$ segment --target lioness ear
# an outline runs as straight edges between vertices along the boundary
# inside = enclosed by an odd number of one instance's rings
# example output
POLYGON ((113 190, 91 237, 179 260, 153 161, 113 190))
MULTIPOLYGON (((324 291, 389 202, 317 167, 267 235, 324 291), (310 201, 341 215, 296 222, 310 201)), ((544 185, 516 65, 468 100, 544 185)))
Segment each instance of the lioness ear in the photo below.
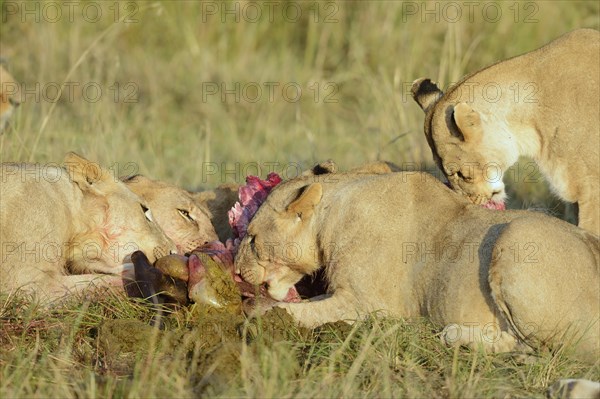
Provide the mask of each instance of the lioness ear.
POLYGON ((71 180, 78 184, 81 189, 84 190, 89 189, 96 184, 103 182, 110 178, 110 173, 104 170, 96 163, 89 161, 86 159, 73 152, 70 152, 65 156, 64 163, 71 180))
POLYGON ((152 191, 152 185, 153 181, 147 177, 143 175, 138 174, 133 176, 123 177, 119 179, 126 184, 129 189, 139 195, 143 195, 148 191, 152 191))
POLYGON ((337 166, 333 160, 329 159, 329 160, 317 164, 311 169, 303 173, 302 176, 316 176, 325 174, 336 173, 337 171, 337 166))
POLYGON ((411 88, 411 92, 414 100, 418 103, 425 113, 442 97, 443 93, 434 82, 433 82, 428 78, 421 78, 414 81, 411 88))
POLYGON ((143 175, 139 174, 134 174, 136 175, 132 175, 120 177, 120 180, 124 182, 124 183, 133 184, 145 182, 149 182, 151 180, 150 179, 143 175))
POLYGON ((314 208, 320 201, 322 197, 322 185, 319 183, 313 183, 306 188, 300 196, 300 197, 291 203, 287 208, 287 212, 291 213, 295 213, 303 219, 305 219, 311 216, 313 212, 314 208))
POLYGON ((454 112, 453 116, 456 124, 463 136, 466 142, 477 143, 481 141, 483 134, 483 130, 479 113, 466 103, 462 102, 454 106, 454 112))

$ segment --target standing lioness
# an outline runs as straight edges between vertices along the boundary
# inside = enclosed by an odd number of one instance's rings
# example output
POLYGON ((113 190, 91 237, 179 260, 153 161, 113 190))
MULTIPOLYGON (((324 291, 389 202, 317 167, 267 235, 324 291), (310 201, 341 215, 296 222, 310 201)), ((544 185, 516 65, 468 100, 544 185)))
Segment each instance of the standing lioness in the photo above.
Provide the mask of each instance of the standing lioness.
POLYGON ((92 284, 101 286, 122 284, 123 263, 129 260, 129 255, 139 249, 149 254, 152 260, 175 251, 175 246, 154 221, 151 213, 143 200, 132 192, 108 170, 71 153, 65 159, 65 168, 55 165, 3 163, 1 172, 0 203, 0 291, 9 292, 22 288, 35 293, 45 303, 86 288, 92 284))
POLYGON ((533 157, 557 194, 566 201, 577 202, 579 209, 579 226, 600 235, 600 32, 589 29, 580 29, 567 34, 539 49, 495 64, 467 76, 444 93, 428 79, 421 78, 413 83, 412 96, 425 112, 425 133, 436 163, 447 176, 454 190, 468 197, 474 203, 501 202, 506 198, 501 175, 522 155, 533 157))
POLYGON ((594 235, 558 219, 528 211, 491 211, 470 203, 431 176, 420 173, 391 173, 382 175, 340 174, 301 177, 280 184, 271 192, 250 223, 235 260, 236 267, 246 281, 256 284, 267 283, 272 298, 283 300, 291 287, 305 275, 313 273, 322 265, 329 284, 329 298, 306 303, 280 303, 298 323, 310 327, 339 320, 359 318, 372 311, 382 311, 388 315, 405 318, 424 316, 445 327, 442 336, 445 342, 465 344, 481 343, 492 351, 511 351, 523 343, 534 346, 570 341, 575 344, 576 353, 580 358, 594 362, 600 354, 600 310, 599 241, 594 235))

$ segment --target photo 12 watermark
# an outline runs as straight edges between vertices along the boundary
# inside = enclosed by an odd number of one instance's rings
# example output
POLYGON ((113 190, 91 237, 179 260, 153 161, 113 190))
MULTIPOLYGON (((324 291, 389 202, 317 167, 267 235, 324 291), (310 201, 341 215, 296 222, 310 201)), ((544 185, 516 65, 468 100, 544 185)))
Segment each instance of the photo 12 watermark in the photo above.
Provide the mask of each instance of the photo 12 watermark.
POLYGON ((307 98, 315 103, 319 103, 330 104, 339 102, 338 96, 339 88, 335 82, 311 82, 307 84, 301 84, 297 82, 282 82, 269 81, 265 82, 202 82, 201 86, 202 98, 203 103, 215 101, 225 103, 239 103, 243 102, 250 103, 264 102, 273 103, 279 101, 284 101, 290 103, 297 103, 303 98, 307 98))
POLYGON ((96 23, 109 20, 115 23, 133 24, 139 22, 139 6, 137 2, 131 1, 124 2, 119 1, 30 1, 4 1, 2 4, 2 15, 1 19, 4 24, 10 19, 17 19, 22 23, 56 23, 63 22, 72 23, 79 20, 82 20, 88 23, 96 23))
POLYGON ((265 241, 263 242, 254 242, 250 245, 240 247, 236 256, 242 259, 249 258, 274 261, 280 264, 292 265, 302 263, 311 260, 314 264, 318 264, 322 253, 327 253, 329 257, 334 259, 330 261, 335 263, 335 259, 340 250, 340 246, 335 242, 314 244, 307 246, 295 241, 265 241))
POLYGON ((107 167, 102 167, 98 163, 88 162, 84 166, 67 162, 63 164, 51 162, 47 163, 1 163, 1 176, 0 180, 3 184, 12 181, 17 181, 21 183, 30 182, 41 182, 56 183, 63 179, 70 179, 76 172, 76 168, 81 168, 78 172, 85 176, 88 182, 92 184, 109 178, 116 182, 120 182, 120 176, 132 176, 139 173, 139 165, 134 162, 129 162, 123 163, 115 162, 107 167))
POLYGON ((472 23, 482 21, 489 23, 497 23, 504 19, 508 18, 515 23, 537 23, 540 21, 536 17, 539 11, 539 7, 538 3, 532 1, 526 2, 508 1, 504 2, 488 1, 434 1, 430 2, 420 1, 406 1, 402 3, 402 22, 417 21, 423 23, 439 22, 450 23, 472 23))
POLYGON ((240 182, 244 182, 247 176, 266 176, 271 173, 276 173, 284 180, 292 179, 301 175, 303 171, 301 164, 293 162, 266 161, 262 162, 236 162, 232 163, 222 162, 203 162, 200 169, 201 183, 206 183, 210 180, 216 179, 222 183, 229 181, 240 182))
MULTIPOLYGON (((414 242, 401 242, 402 264, 409 264, 429 262, 440 263, 439 262, 461 264, 467 262, 473 262, 477 259, 482 248, 486 243, 480 241, 470 242, 463 241, 457 242, 450 241, 437 243, 427 242, 414 242)), ((515 263, 530 264, 535 264, 540 263, 540 242, 514 242, 509 245, 505 246, 503 252, 494 250, 491 257, 490 262, 495 262, 504 257, 515 263)))
MULTIPOLYGON (((492 81, 482 82, 474 81, 474 77, 455 86, 457 82, 452 82, 440 89, 445 95, 445 100, 450 102, 455 101, 461 101, 471 103, 478 101, 482 101, 486 103, 495 104, 502 102, 506 102, 514 104, 538 104, 539 87, 537 83, 533 82, 522 82, 518 81, 510 82, 498 82, 492 81)), ((414 82, 402 82, 401 87, 401 99, 402 103, 407 103, 414 102, 411 90, 414 82)))
POLYGON ((37 103, 44 102, 53 103, 58 101, 72 103, 83 101, 89 103, 96 103, 102 100, 107 100, 116 103, 137 103, 139 100, 139 87, 137 83, 133 82, 113 82, 108 84, 91 81, 86 82, 70 81, 64 82, 43 82, 25 83, 1 82, 1 91, 5 96, 19 95, 22 103, 37 103))
POLYGON ((64 263, 65 259, 76 259, 83 262, 94 262, 100 259, 109 260, 117 264, 122 262, 126 257, 140 248, 135 242, 122 243, 112 242, 107 245, 101 245, 100 243, 92 241, 84 242, 55 242, 51 241, 37 242, 26 242, 2 241, 0 248, 0 262, 19 262, 31 264, 44 263, 55 263, 60 264, 64 263))
MULTIPOLYGON (((497 322, 490 322, 484 323, 477 321, 465 321, 458 324, 451 324, 445 327, 441 334, 445 343, 451 345, 469 342, 467 343, 483 342, 491 344, 499 342, 503 337, 503 328, 497 322)), ((539 330, 539 326, 531 322, 526 323, 521 323, 518 330, 525 336, 532 336, 539 330)))
POLYGON ((323 23, 327 24, 340 22, 337 17, 339 10, 339 6, 336 2, 330 1, 266 1, 262 2, 250 1, 201 1, 201 21, 204 23, 216 22, 227 23, 256 23, 262 21, 267 21, 271 23, 278 21, 284 21, 288 23, 296 23, 301 21, 307 19, 315 23, 323 23))
POLYGON ((247 176, 267 176, 271 173, 275 173, 280 176, 283 180, 290 180, 310 173, 310 182, 332 183, 337 181, 336 173, 312 174, 312 168, 305 169, 301 163, 295 162, 272 161, 253 162, 202 162, 200 169, 200 175, 201 183, 205 184, 210 181, 218 181, 225 184, 228 181, 241 182, 245 181, 247 176))

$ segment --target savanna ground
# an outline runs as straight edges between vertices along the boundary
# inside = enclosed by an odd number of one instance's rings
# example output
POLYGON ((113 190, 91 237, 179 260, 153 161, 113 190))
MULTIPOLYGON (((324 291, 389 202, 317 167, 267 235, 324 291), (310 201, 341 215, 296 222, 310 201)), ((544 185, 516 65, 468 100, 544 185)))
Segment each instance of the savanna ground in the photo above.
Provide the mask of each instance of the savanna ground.
MULTIPOLYGON (((59 163, 66 152, 72 150, 113 169, 116 175, 141 173, 192 189, 209 188, 226 181, 243 182, 246 174, 266 175, 271 169, 289 178, 318 161, 332 158, 344 169, 375 159, 390 160, 408 169, 434 169, 422 129, 422 112, 408 94, 412 80, 427 75, 445 87, 466 73, 494 62, 538 47, 565 32, 580 27, 600 28, 600 7, 597 1, 479 2, 243 2, 151 1, 129 2, 78 1, 68 2, 1 1, 0 55, 9 60, 9 70, 22 85, 26 96, 8 131, 0 137, 0 160, 59 163)), ((568 349, 526 358, 443 347, 436 336, 437 327, 422 321, 387 320, 377 317, 349 328, 342 325, 327 326, 315 331, 299 331, 278 313, 244 328, 243 320, 202 314, 198 309, 185 309, 167 316, 164 333, 147 327, 153 315, 143 304, 108 293, 99 302, 80 298, 48 313, 16 296, 0 296, 0 397, 190 397, 194 396, 277 397, 541 397, 547 384, 563 376, 600 379, 600 365, 588 366, 569 359, 568 349)), ((569 209, 552 196, 534 166, 524 159, 508 180, 511 208, 540 208, 569 219, 569 209)))

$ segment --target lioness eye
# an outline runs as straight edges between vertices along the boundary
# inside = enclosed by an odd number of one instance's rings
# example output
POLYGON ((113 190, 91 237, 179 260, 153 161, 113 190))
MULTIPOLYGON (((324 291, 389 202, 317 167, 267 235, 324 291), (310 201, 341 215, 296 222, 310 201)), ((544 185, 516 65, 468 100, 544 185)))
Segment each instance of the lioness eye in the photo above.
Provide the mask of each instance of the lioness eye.
POLYGON ((255 240, 255 236, 249 236, 249 244, 252 252, 256 254, 257 253, 256 248, 255 240))
POLYGON ((143 212, 147 220, 151 222, 154 222, 151 210, 147 208, 147 207, 142 204, 140 204, 143 212))
POLYGON ((181 209, 177 209, 179 213, 183 218, 188 220, 190 221, 194 221, 194 220, 191 216, 188 211, 181 209))

